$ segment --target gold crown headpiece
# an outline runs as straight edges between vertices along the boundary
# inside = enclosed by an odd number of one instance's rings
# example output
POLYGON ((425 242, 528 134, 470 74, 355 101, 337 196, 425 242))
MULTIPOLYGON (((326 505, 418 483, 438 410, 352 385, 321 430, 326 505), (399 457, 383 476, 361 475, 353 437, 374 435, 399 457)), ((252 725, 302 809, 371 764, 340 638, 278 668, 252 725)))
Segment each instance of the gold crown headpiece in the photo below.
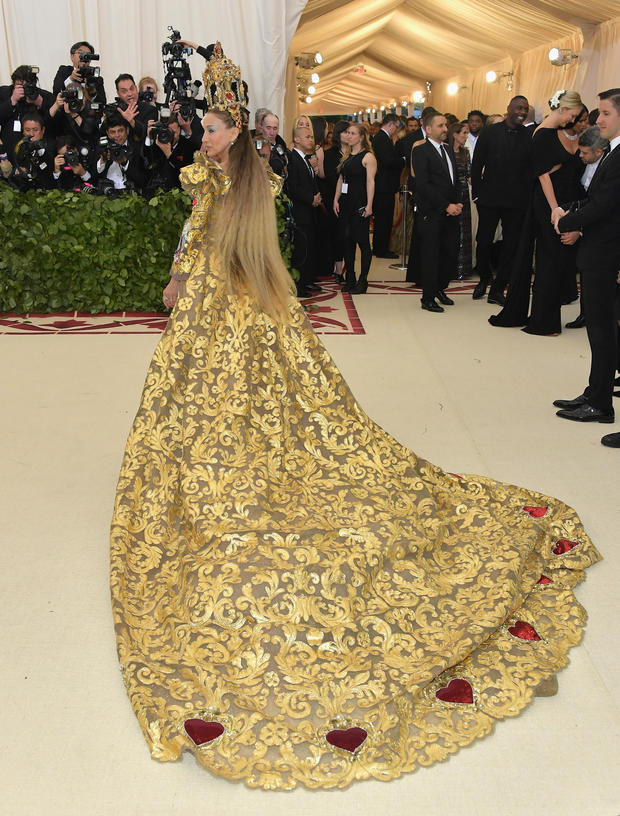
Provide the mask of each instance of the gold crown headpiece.
POLYGON ((247 123, 247 112, 246 108, 248 103, 247 87, 242 80, 240 68, 224 56, 220 41, 214 44, 213 52, 206 64, 203 79, 208 109, 214 108, 228 111, 240 130, 245 122, 241 113, 245 113, 247 123))

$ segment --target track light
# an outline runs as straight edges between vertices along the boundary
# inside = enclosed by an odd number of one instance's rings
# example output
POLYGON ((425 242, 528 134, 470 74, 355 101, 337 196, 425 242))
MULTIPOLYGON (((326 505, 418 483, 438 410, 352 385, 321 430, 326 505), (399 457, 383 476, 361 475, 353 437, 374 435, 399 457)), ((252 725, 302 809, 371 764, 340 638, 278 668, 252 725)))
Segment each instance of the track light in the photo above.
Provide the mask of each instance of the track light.
POLYGON ((315 72, 313 72, 311 76, 312 83, 314 84, 318 84, 320 80, 319 74, 315 72))
POLYGON ((424 101, 424 96, 423 92, 419 91, 416 91, 413 95, 413 101, 416 103, 420 103, 424 101))
POLYGON ((503 79, 507 80, 506 81, 506 86, 508 90, 513 90, 513 72, 502 72, 498 74, 495 70, 489 70, 486 75, 486 79, 487 83, 492 83, 499 82, 503 79))
POLYGON ((556 66, 563 66, 568 64, 575 59, 578 59, 578 55, 574 53, 571 49, 559 49, 555 47, 549 50, 548 57, 549 61, 556 66))

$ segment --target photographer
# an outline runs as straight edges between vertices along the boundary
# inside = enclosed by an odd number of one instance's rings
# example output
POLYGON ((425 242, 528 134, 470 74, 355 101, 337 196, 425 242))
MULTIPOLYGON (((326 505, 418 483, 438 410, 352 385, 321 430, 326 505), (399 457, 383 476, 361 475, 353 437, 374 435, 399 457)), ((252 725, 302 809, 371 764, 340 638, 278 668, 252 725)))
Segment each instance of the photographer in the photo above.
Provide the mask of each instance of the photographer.
MULTIPOLYGON (((117 96, 116 112, 121 116, 132 130, 132 138, 137 142, 143 142, 146 136, 146 123, 150 120, 157 119, 157 108, 153 105, 140 100, 138 88, 132 75, 124 72, 118 76, 115 81, 117 96)), ((106 115, 111 115, 114 102, 106 106, 106 115)), ((103 125, 107 130, 107 123, 103 125)))
POLYGON ((80 85, 68 84, 65 89, 59 92, 49 112, 48 127, 49 132, 57 137, 62 136, 69 136, 81 143, 94 149, 99 133, 99 115, 91 109, 93 104, 85 99, 80 85))
POLYGON ((130 128, 128 122, 119 115, 110 115, 105 121, 107 144, 103 144, 100 149, 100 156, 96 168, 99 180, 106 180, 113 183, 116 190, 142 189, 146 183, 146 178, 143 159, 136 144, 130 138, 130 128))
POLYGON ((85 189, 92 190, 96 173, 92 165, 91 152, 85 147, 77 146, 70 138, 60 137, 56 143, 56 156, 54 160, 53 179, 57 188, 66 191, 84 190, 85 189))
POLYGON ((140 79, 138 85, 138 89, 139 93, 138 97, 139 101, 143 101, 153 105, 159 108, 160 106, 157 101, 158 93, 159 95, 159 87, 155 79, 149 76, 145 76, 140 79))
POLYGON ((270 111, 264 115, 262 122, 262 137, 268 143, 270 150, 268 160, 273 171, 280 176, 285 177, 287 173, 288 157, 288 152, 285 142, 279 134, 279 117, 270 111))
POLYGON ((201 138, 197 138, 192 129, 191 120, 182 118, 179 114, 177 105, 173 103, 170 117, 162 117, 168 121, 149 121, 147 127, 148 133, 145 143, 145 156, 147 163, 147 190, 180 188, 179 175, 181 168, 192 163, 194 154, 201 146, 201 138))
POLYGON ((21 136, 22 128, 21 121, 24 114, 27 110, 36 110, 44 119, 54 101, 53 94, 38 87, 38 69, 28 65, 21 65, 11 75, 12 85, 0 87, 0 137, 10 157, 21 136))
POLYGON ((10 161, 4 145, 0 141, 0 178, 3 180, 7 180, 11 176, 13 169, 12 165, 10 161))
POLYGON ((55 186, 53 177, 54 153, 45 134, 45 128, 43 119, 37 111, 30 112, 26 111, 22 121, 22 138, 17 144, 14 151, 15 158, 13 175, 10 182, 18 189, 23 192, 34 189, 41 190, 51 189, 55 186))
POLYGON ((55 97, 67 87, 73 84, 81 87, 84 97, 88 100, 106 104, 106 98, 103 79, 98 73, 98 68, 91 66, 90 62, 98 60, 99 56, 95 54, 95 48, 84 40, 73 45, 70 50, 70 57, 72 65, 59 67, 53 83, 53 93, 55 97))

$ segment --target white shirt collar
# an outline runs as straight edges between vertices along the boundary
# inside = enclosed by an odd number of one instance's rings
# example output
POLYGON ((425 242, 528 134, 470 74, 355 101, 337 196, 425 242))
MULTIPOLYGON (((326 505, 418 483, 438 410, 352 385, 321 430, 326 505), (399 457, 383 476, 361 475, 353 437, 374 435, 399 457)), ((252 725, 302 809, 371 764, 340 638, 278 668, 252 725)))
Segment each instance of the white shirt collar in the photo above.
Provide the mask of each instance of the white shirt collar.
POLYGON ((445 143, 440 143, 432 139, 431 137, 427 136, 427 140, 436 148, 438 152, 441 152, 441 146, 445 143))
POLYGON ((618 135, 610 141, 610 152, 620 145, 620 135, 618 135))

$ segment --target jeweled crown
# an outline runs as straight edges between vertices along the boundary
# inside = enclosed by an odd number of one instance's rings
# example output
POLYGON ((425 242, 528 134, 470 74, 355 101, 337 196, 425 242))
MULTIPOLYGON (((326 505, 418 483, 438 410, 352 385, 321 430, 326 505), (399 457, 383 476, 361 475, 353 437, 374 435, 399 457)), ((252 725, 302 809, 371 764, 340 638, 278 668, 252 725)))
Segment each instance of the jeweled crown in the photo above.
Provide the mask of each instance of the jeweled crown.
POLYGON ((219 40, 214 46, 213 53, 207 62, 203 77, 205 96, 209 109, 214 108, 228 111, 234 120, 237 127, 241 129, 247 122, 247 111, 248 97, 246 84, 242 81, 240 67, 231 62, 224 54, 219 40))

